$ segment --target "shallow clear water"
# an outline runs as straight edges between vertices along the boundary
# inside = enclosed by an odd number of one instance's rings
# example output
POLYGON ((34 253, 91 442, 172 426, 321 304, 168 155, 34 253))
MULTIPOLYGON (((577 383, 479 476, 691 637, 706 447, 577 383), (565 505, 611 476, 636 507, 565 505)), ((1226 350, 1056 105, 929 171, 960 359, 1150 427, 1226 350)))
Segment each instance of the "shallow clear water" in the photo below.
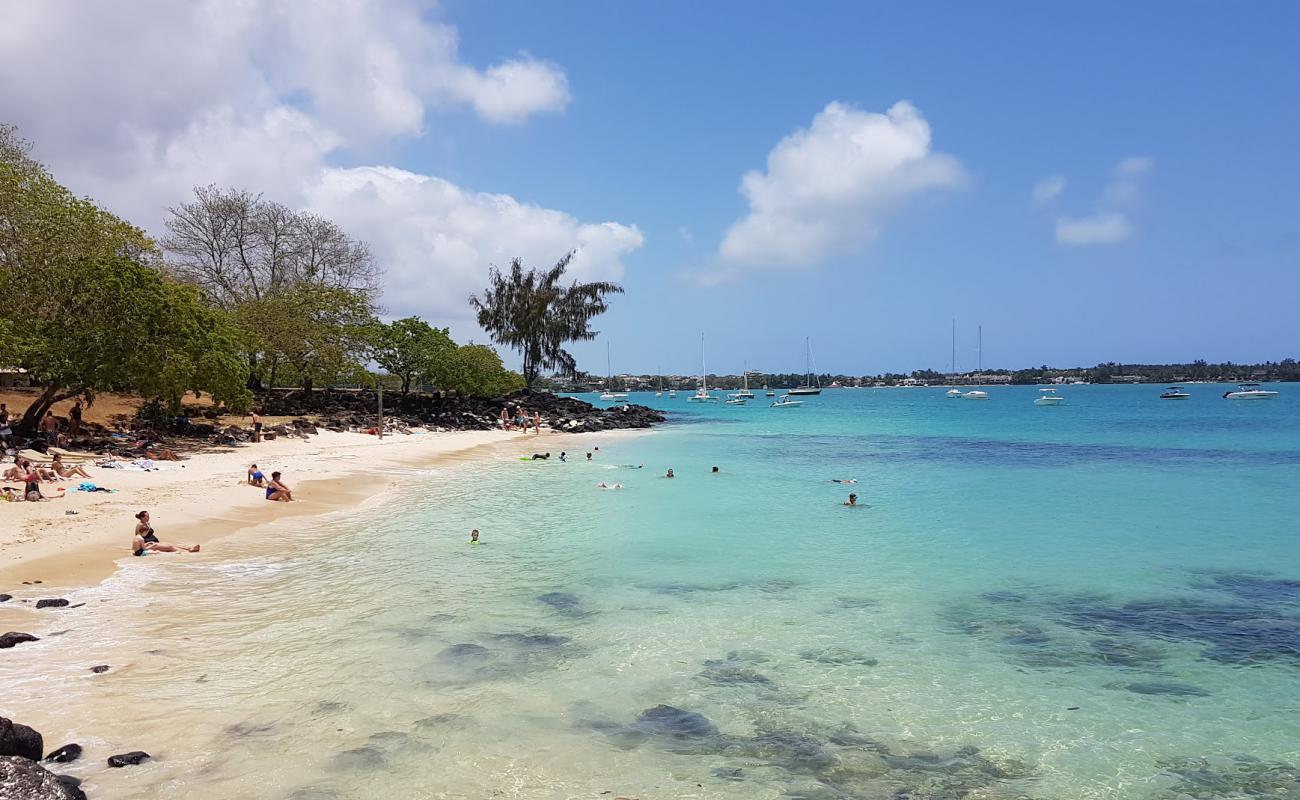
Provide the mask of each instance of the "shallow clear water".
POLYGON ((1200 385, 1186 401, 1157 401, 1160 386, 1065 387, 1066 406, 1034 407, 1032 387, 991 389, 988 403, 946 399, 942 390, 830 390, 797 409, 771 410, 762 396, 740 409, 637 394, 633 400, 672 409, 675 424, 649 435, 607 441, 592 461, 519 462, 534 443, 500 448, 491 464, 415 477, 402 497, 314 524, 288 523, 222 546, 238 560, 145 560, 83 598, 92 602, 60 648, 125 660, 111 682, 87 680, 82 663, 14 682, 25 699, 58 690, 74 732, 159 751, 151 766, 106 774, 93 764, 80 767, 96 797, 597 797, 876 798, 1300 797, 1300 563, 1294 487, 1300 482, 1300 388, 1263 403, 1220 400, 1224 387, 1200 385), (144 590, 148 605, 124 609, 122 598, 144 590), (645 713, 661 704, 708 717, 645 713), (469 528, 482 530, 484 544, 467 545, 469 528), (863 507, 839 505, 854 490, 863 507))

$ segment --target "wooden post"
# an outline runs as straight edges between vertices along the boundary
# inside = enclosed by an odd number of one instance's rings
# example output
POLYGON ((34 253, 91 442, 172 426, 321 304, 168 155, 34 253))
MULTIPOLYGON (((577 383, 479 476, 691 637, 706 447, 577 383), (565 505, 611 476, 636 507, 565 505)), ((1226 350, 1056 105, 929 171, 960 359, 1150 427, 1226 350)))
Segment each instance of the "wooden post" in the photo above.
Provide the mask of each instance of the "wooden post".
POLYGON ((383 393, 382 380, 377 379, 378 401, 378 436, 381 441, 384 435, 383 397, 383 393))

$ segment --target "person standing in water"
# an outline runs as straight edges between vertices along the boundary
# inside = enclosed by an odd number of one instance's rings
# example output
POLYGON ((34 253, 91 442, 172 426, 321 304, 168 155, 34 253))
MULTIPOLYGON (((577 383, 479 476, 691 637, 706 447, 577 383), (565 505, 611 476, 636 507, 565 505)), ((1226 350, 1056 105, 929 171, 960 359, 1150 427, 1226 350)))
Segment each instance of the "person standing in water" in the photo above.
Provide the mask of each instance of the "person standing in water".
POLYGON ((843 505, 851 507, 857 507, 857 493, 850 493, 847 501, 843 505))

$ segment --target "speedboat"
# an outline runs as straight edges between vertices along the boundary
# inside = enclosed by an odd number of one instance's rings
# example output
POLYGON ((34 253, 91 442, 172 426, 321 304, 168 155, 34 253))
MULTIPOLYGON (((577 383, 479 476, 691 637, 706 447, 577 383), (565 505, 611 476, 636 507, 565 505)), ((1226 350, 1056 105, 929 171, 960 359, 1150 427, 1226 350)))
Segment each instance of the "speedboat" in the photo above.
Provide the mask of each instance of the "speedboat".
POLYGON ((776 397, 777 393, 776 391, 766 387, 765 387, 765 395, 768 397, 776 397))
POLYGON ((946 396, 953 399, 962 397, 963 393, 958 388, 952 388, 946 392, 946 396))
POLYGON ((705 389, 701 387, 695 394, 691 395, 688 399, 689 402, 718 402, 719 398, 711 394, 705 389))
POLYGON ((1052 406, 1064 404, 1065 398, 1059 395, 1055 389, 1049 388, 1039 389, 1041 395, 1034 400, 1034 404, 1040 406, 1052 406))
POLYGON ((1190 397, 1190 394, 1184 391, 1181 387, 1175 386, 1167 388, 1160 396, 1160 399, 1186 399, 1190 397))
POLYGON ((603 401, 608 401, 612 400, 617 399, 618 395, 609 391, 601 392, 599 399, 603 401))
POLYGON ((804 401, 798 400, 792 400, 788 394, 769 404, 771 408, 777 408, 797 407, 802 405, 804 401))
POLYGON ((1247 400, 1270 399, 1278 395, 1277 391, 1261 389, 1259 383, 1243 383, 1239 385, 1237 390, 1224 393, 1223 397, 1227 399, 1247 400))
POLYGON ((988 393, 981 390, 973 390, 968 392, 967 392, 962 395, 963 399, 972 400, 988 400, 989 398, 988 393))
POLYGON ((731 405, 736 405, 738 406, 746 404, 748 398, 741 396, 738 394, 730 394, 725 401, 726 404, 731 405))

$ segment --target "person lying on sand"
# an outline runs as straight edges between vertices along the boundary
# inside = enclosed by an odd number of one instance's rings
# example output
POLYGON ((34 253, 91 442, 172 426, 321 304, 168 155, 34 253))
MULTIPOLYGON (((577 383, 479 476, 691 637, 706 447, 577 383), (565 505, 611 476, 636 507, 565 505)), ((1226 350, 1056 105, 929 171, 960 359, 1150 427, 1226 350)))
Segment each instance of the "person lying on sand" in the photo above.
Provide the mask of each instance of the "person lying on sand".
POLYGON ((257 464, 253 463, 247 470, 247 483, 252 486, 261 487, 265 486, 265 476, 259 469, 257 464))
POLYGON ((293 500, 292 494, 288 486, 281 482, 281 473, 277 471, 272 473, 271 478, 266 487, 266 500, 287 502, 293 500))
POLYGON ((175 545, 159 541, 150 522, 150 515, 148 511, 140 511, 135 515, 138 521, 133 535, 132 552, 134 556, 143 556, 150 552, 200 552, 200 546, 175 545))
MULTIPOLYGON (((66 495, 60 494, 51 497, 47 497, 42 494, 40 487, 40 476, 32 466, 27 462, 23 462, 27 464, 29 470, 22 480, 25 483, 24 494, 25 499, 30 502, 35 502, 48 501, 54 499, 62 499, 66 495)), ((64 490, 60 489, 58 491, 62 492, 64 490)))
POLYGON ((62 461, 61 455, 56 453, 52 458, 52 469, 60 478, 70 478, 75 476, 80 477, 89 478, 90 476, 82 466, 78 465, 69 466, 62 461))

